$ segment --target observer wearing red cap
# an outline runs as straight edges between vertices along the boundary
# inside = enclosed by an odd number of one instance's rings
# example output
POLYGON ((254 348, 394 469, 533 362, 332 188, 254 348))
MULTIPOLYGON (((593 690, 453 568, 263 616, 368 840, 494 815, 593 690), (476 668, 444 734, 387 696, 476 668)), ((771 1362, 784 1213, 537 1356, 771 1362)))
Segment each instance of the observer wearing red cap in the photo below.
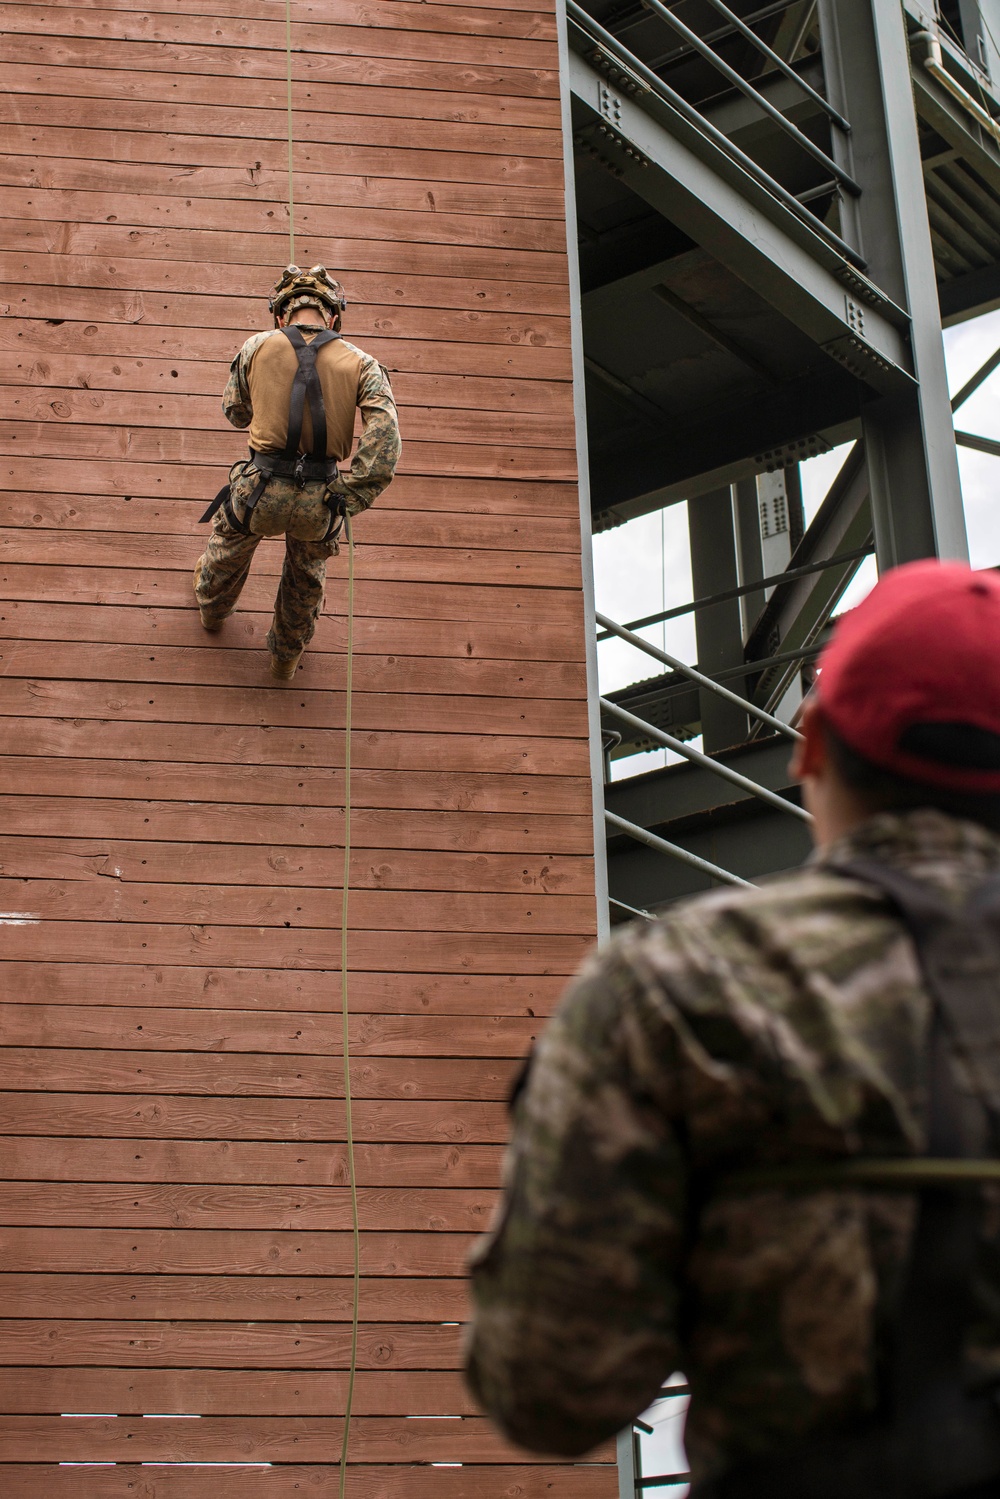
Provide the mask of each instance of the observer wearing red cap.
POLYGON ((993 827, 1000 827, 1000 577, 992 571, 977 572, 962 564, 921 561, 889 571, 865 600, 839 620, 832 640, 820 659, 818 682, 803 717, 804 741, 792 767, 803 785, 804 801, 816 818, 814 837, 822 847, 875 811, 929 806, 993 827))
POLYGON ((808 864, 753 889, 721 890, 674 905, 653 922, 621 929, 576 977, 542 1036, 515 1105, 505 1198, 496 1229, 473 1252, 474 1323, 468 1341, 468 1377, 475 1394, 510 1438, 537 1451, 581 1455, 647 1410, 669 1376, 682 1371, 692 1389, 685 1436, 695 1499, 998 1499, 1000 1466, 1000 1192, 979 1182, 1000 1166, 1000 588, 994 574, 922 562, 893 571, 837 626, 806 713, 795 765, 815 820, 816 854, 808 864))

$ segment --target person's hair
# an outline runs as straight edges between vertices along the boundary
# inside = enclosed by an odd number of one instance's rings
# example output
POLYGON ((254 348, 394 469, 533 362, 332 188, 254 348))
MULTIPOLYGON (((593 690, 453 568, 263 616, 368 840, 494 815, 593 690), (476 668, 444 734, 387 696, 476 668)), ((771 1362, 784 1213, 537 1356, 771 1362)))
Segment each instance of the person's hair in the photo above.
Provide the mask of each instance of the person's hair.
POLYGON ((333 314, 333 310, 327 307, 317 299, 317 301, 300 305, 292 310, 287 316, 286 321, 290 322, 302 313, 309 313, 318 314, 322 322, 326 322, 333 314))
MULTIPOLYGON (((906 810, 929 807, 954 817, 978 823, 1000 834, 1000 793, 981 793, 949 790, 897 775, 876 765, 849 746, 823 718, 822 729, 833 770, 870 812, 906 810)), ((962 733, 963 725, 954 725, 954 737, 945 732, 937 734, 940 752, 934 757, 951 764, 968 764, 962 733)))

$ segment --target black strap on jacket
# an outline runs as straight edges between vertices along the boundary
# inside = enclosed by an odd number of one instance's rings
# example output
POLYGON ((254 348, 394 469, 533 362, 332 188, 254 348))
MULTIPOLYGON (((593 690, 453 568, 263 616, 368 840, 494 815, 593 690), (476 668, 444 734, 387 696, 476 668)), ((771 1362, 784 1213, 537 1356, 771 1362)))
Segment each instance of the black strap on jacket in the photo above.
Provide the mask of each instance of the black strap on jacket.
MULTIPOLYGON (((275 454, 264 454, 251 450, 249 464, 261 474, 259 481, 243 505, 243 517, 236 516, 231 497, 232 473, 200 518, 199 524, 208 522, 221 507, 230 525, 245 535, 251 534, 250 517, 273 475, 295 477, 301 485, 311 478, 332 478, 336 472, 336 461, 327 459, 327 428, 321 381, 316 366, 317 351, 325 344, 340 339, 342 335, 331 330, 321 330, 308 342, 296 325, 281 330, 296 352, 298 365, 291 389, 289 415, 285 449, 275 454), (312 447, 308 455, 299 452, 305 407, 308 402, 312 427, 312 447)), ((323 541, 337 534, 343 519, 342 510, 331 508, 331 519, 323 541)))
MULTIPOLYGON (((973 1308, 971 1287, 978 1247, 980 1200, 966 1185, 963 1192, 939 1185, 922 1188, 908 1269, 886 1366, 882 1406, 876 1416, 850 1434, 816 1439, 784 1456, 746 1464, 725 1477, 696 1487, 693 1499, 945 1499, 977 1486, 994 1484, 1000 1496, 1000 1420, 995 1391, 969 1394, 963 1380, 963 1348, 973 1308)), ((892 905, 914 941, 933 1007, 927 1066, 929 1158, 965 1159, 997 1154, 1000 1114, 1000 877, 981 884, 959 912, 929 886, 874 860, 859 859, 837 866, 837 872, 878 888, 892 905), (954 1073, 954 1056, 960 1055, 976 1096, 960 1092, 954 1073)))

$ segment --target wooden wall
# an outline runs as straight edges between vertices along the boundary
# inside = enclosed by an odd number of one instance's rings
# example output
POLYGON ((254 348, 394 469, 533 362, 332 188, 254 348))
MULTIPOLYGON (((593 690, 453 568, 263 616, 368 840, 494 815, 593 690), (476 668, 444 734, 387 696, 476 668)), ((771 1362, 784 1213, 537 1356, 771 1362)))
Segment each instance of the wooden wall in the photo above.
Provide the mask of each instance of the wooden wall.
MULTIPOLYGON (((277 1499, 335 1495, 348 1344, 350 1246, 337 976, 343 813, 344 557, 331 563, 327 612, 294 685, 271 685, 263 646, 282 548, 263 543, 239 614, 215 637, 201 631, 190 591, 200 511, 244 446, 218 407, 228 361, 249 332, 266 325, 265 295, 287 257, 284 7, 279 0, 108 0, 4 7, 0 411, 3 751, 0 949, 0 1490, 7 1499, 277 1499)), ((459 1379, 464 1251, 492 1211, 511 1075, 595 929, 557 52, 552 1, 293 0, 297 261, 325 260, 352 295, 345 331, 392 369, 406 445, 400 478, 358 527, 351 1018, 364 1271, 359 1380, 348 1492, 357 1499, 611 1499, 614 1467, 539 1462, 504 1445, 472 1408, 459 1379)))

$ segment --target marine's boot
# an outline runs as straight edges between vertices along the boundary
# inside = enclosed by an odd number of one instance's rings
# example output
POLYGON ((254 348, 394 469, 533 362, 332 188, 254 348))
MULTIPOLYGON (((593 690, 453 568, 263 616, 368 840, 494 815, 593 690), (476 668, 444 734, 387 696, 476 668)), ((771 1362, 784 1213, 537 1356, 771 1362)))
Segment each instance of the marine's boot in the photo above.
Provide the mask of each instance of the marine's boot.
POLYGON ((203 564, 203 558, 199 558, 194 569, 193 579, 196 601, 198 605, 201 624, 206 631, 214 633, 220 630, 222 624, 235 610, 231 609, 217 619, 207 618, 204 610, 197 598, 197 592, 203 564))
POLYGON ((282 661, 273 654, 269 653, 269 667, 271 675, 281 681, 291 680, 294 676, 303 652, 299 653, 289 660, 282 661))

